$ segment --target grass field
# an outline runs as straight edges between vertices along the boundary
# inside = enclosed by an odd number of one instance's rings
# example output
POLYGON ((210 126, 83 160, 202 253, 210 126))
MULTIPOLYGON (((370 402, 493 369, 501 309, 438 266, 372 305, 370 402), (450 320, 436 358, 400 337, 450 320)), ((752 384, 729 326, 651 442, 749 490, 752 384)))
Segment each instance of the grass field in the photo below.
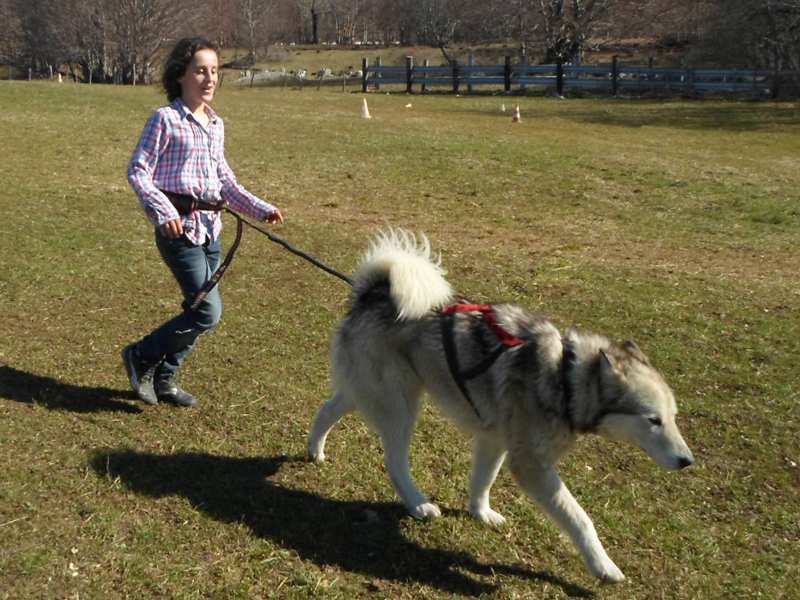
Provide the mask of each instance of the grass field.
POLYGON ((154 89, 0 82, 1 205, 0 336, 0 598, 531 598, 797 598, 800 487, 797 359, 800 354, 800 121, 797 104, 520 99, 523 122, 514 125, 496 97, 369 95, 372 121, 360 119, 361 94, 224 87, 215 104, 226 120, 227 156, 243 184, 282 207, 287 221, 277 233, 343 271, 351 271, 375 229, 392 224, 428 233, 458 291, 478 301, 512 301, 549 315, 560 328, 571 324, 637 341, 673 385, 681 410, 679 423, 698 463, 682 473, 665 473, 640 452, 588 436, 562 464, 562 477, 596 523, 600 537, 628 580, 617 587, 598 586, 566 542, 502 471, 493 491, 494 507, 509 519, 503 529, 484 528, 466 514, 469 442, 429 407, 423 413, 411 451, 415 477, 446 512, 435 522, 415 522, 398 506, 383 468, 380 446, 358 417, 347 418, 330 436, 327 465, 315 467, 302 459, 309 422, 327 392, 327 343, 333 324, 346 310, 348 287, 250 231, 223 284, 226 311, 219 329, 201 343, 183 371, 182 383, 202 399, 196 410, 143 406, 129 393, 118 351, 178 309, 178 290, 158 258, 150 229, 125 179, 126 162, 149 113, 163 101, 154 89))

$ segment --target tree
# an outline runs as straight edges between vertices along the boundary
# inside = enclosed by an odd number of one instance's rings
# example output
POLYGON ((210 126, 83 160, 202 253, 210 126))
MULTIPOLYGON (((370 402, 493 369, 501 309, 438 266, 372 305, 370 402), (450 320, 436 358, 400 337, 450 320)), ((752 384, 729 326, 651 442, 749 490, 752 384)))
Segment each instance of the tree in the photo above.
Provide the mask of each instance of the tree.
POLYGON ((758 67, 776 70, 800 70, 800 0, 717 0, 710 5, 706 20, 706 32, 692 52, 693 61, 725 66, 758 67))
POLYGON ((319 24, 322 0, 294 0, 300 15, 303 25, 302 30, 304 34, 303 37, 312 44, 319 44, 320 40, 319 33, 319 24), (305 27, 305 18, 306 14, 309 18, 310 30, 310 39, 307 35, 308 31, 305 27))
POLYGON ((115 80, 121 83, 135 83, 141 74, 147 80, 152 60, 165 44, 193 30, 198 14, 194 9, 172 0, 106 0, 106 10, 112 30, 116 55, 115 80))
POLYGON ((21 24, 13 0, 0 0, 0 23, 2 23, 2 32, 0 32, 0 62, 11 65, 18 64, 19 60, 19 55, 23 42, 21 34, 21 24))
POLYGON ((588 39, 597 31, 603 18, 609 16, 615 0, 534 0, 536 9, 540 18, 539 24, 543 32, 545 48, 544 62, 580 62, 588 39))
POLYGON ((238 12, 239 33, 241 41, 244 41, 248 50, 248 58, 251 62, 255 62, 258 46, 266 44, 267 29, 266 25, 270 11, 272 10, 274 4, 273 0, 238 0, 237 4, 238 12))

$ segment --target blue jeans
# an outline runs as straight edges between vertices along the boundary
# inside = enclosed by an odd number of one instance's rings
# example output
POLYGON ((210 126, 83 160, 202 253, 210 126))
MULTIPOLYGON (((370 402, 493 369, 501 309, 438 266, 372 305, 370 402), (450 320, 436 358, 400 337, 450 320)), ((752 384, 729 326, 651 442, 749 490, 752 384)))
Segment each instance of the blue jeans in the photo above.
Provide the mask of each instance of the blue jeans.
POLYGON ((195 310, 190 309, 189 305, 196 294, 214 273, 219 265, 221 252, 219 239, 211 241, 207 239, 203 245, 197 246, 190 244, 185 238, 169 239, 155 231, 156 243, 162 258, 179 284, 184 298, 183 311, 163 324, 141 340, 138 345, 139 356, 147 363, 161 363, 158 369, 158 377, 167 377, 173 376, 191 351, 198 337, 214 328, 221 318, 222 304, 218 285, 211 291, 195 310))

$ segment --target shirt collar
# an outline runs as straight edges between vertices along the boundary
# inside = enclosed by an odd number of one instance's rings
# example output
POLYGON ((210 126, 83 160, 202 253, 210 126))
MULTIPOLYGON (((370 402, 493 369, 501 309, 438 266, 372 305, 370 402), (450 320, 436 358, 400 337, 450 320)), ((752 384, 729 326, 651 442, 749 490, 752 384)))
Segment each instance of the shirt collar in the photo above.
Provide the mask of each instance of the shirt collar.
MULTIPOLYGON (((189 117, 192 114, 188 107, 180 97, 177 97, 170 105, 179 112, 184 119, 189 117)), ((206 105, 206 113, 209 117, 209 124, 216 124, 219 118, 217 114, 210 106, 206 105)))

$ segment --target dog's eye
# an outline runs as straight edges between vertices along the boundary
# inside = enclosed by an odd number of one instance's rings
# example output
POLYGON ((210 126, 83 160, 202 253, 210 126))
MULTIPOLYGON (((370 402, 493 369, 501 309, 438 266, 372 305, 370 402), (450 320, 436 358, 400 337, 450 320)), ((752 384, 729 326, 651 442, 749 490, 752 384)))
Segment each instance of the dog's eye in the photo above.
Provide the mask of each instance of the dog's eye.
POLYGON ((652 417, 648 418, 648 420, 651 424, 655 426, 660 427, 664 424, 663 423, 661 419, 657 417, 652 417))

